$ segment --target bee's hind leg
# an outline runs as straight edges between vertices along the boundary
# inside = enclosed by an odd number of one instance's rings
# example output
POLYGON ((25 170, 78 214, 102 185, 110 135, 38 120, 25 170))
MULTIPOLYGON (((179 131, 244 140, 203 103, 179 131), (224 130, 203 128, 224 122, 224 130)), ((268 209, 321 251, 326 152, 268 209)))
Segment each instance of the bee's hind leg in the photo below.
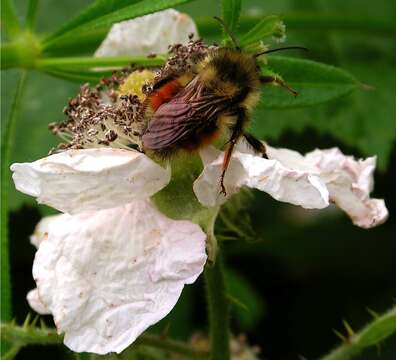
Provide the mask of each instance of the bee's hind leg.
POLYGON ((237 117, 237 121, 232 129, 232 134, 230 139, 227 143, 227 147, 224 156, 222 168, 222 172, 220 178, 220 183, 221 189, 220 193, 225 196, 227 195, 224 183, 224 178, 229 165, 234 148, 239 139, 243 134, 243 127, 246 122, 247 118, 247 114, 246 109, 242 107, 238 107, 235 111, 237 117))
POLYGON ((251 134, 245 132, 243 135, 248 144, 252 147, 254 151, 260 154, 262 154, 262 157, 268 159, 266 148, 265 144, 251 134))

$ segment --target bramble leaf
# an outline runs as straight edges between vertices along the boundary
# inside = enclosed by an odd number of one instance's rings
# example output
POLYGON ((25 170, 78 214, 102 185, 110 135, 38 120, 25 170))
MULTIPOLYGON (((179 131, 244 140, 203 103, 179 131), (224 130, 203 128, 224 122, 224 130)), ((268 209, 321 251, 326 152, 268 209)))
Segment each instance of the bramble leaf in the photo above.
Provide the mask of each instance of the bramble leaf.
POLYGON ((265 17, 246 33, 238 39, 241 47, 245 47, 263 40, 273 37, 277 39, 282 39, 285 35, 285 27, 283 23, 278 16, 272 15, 265 17))
MULTIPOLYGON (((78 38, 81 34, 106 27, 118 22, 138 17, 162 10, 189 2, 190 0, 152 0, 148 1, 142 1, 118 8, 103 15, 98 16, 69 29, 63 30, 58 34, 48 37, 43 43, 43 51, 49 51, 53 47, 61 47, 64 42, 70 47, 74 39, 78 38)), ((124 2, 120 3, 125 5, 124 2)))
POLYGON ((47 40, 53 39, 60 36, 73 29, 86 23, 108 14, 115 11, 122 9, 127 6, 134 4, 141 0, 96 0, 94 3, 87 7, 79 14, 66 23, 58 30, 49 36, 47 40))
MULTIPOLYGON (((293 97, 289 92, 284 89, 278 87, 266 85, 262 87, 262 101, 257 108, 274 108, 281 109, 302 107, 315 105, 329 101, 346 95, 359 88, 360 84, 354 77, 347 72, 336 67, 312 61, 278 56, 270 56, 268 59, 268 67, 273 70, 282 77, 289 86, 298 92, 298 97, 293 97)), ((263 72, 267 69, 263 67, 263 72)))
POLYGON ((241 10, 241 0, 222 0, 222 13, 223 19, 229 31, 233 32, 236 30, 238 23, 241 10))

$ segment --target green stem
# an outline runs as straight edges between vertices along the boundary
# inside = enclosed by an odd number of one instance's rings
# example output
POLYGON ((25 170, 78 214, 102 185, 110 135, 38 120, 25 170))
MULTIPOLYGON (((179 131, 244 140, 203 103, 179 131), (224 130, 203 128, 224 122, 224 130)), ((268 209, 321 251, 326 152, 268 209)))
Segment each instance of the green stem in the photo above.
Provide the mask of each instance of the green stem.
POLYGON ((206 359, 209 357, 209 353, 206 351, 198 350, 182 342, 164 338, 160 336, 148 334, 144 334, 137 339, 136 344, 144 345, 151 347, 160 348, 167 351, 180 354, 191 357, 202 359, 206 359))
MULTIPOLYGON (((20 346, 35 345, 54 345, 63 343, 63 336, 57 334, 56 330, 51 328, 41 328, 29 326, 19 326, 8 323, 2 323, 0 327, 1 337, 2 341, 6 341, 12 344, 20 346)), ((208 358, 209 354, 207 351, 196 349, 185 343, 160 336, 151 334, 143 334, 135 341, 134 345, 141 345, 160 349, 198 359, 204 359, 208 358)))
POLYGON ((358 333, 352 333, 350 326, 346 324, 347 330, 349 333, 347 336, 343 337, 344 343, 319 360, 348 360, 358 355, 366 348, 371 346, 378 345, 382 341, 396 332, 396 307, 393 307, 392 309, 380 316, 376 316, 374 320, 367 325, 358 333))
POLYGON ((37 60, 36 65, 39 68, 50 68, 55 67, 65 69, 84 69, 96 66, 101 67, 118 67, 127 66, 131 64, 141 65, 146 67, 155 66, 160 66, 165 63, 166 57, 162 55, 159 55, 153 58, 149 58, 145 56, 132 56, 110 57, 69 57, 47 58, 37 60))
POLYGON ((209 323, 211 350, 211 359, 216 360, 230 360, 230 354, 229 315, 229 302, 227 298, 223 265, 220 252, 219 254, 218 252, 215 264, 211 266, 207 265, 204 273, 206 288, 209 323))
POLYGON ((0 358, 3 360, 10 360, 14 359, 16 355, 17 355, 21 348, 21 346, 19 345, 14 345, 0 358))
POLYGON ((11 161, 11 157, 17 118, 20 102, 24 88, 26 73, 23 71, 18 83, 14 99, 9 115, 8 119, 3 130, 1 149, 1 233, 1 305, 1 321, 7 321, 11 319, 11 292, 9 270, 8 228, 8 187, 10 175, 9 166, 11 161))
MULTIPOLYGON (((26 74, 24 71, 19 79, 13 103, 4 129, 2 129, 1 154, 1 248, 1 321, 7 321, 11 319, 12 315, 11 292, 10 269, 9 259, 8 226, 8 190, 10 175, 9 167, 11 160, 12 149, 15 136, 16 122, 26 78, 26 74)), ((7 350, 5 346, 2 346, 1 351, 7 350)))

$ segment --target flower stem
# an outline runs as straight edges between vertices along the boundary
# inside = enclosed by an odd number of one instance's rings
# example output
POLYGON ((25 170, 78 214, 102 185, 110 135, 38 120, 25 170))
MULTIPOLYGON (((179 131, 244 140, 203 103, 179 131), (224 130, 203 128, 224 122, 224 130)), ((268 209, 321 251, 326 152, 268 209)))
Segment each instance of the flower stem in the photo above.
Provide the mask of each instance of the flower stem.
POLYGON ((138 344, 164 349, 162 350, 167 350, 170 352, 181 354, 196 359, 207 359, 210 354, 206 351, 196 349, 189 345, 179 341, 164 338, 160 336, 156 335, 149 334, 145 334, 137 339, 136 344, 138 344))
POLYGON ((211 354, 211 359, 216 360, 230 360, 230 351, 229 347, 230 343, 229 334, 229 303, 227 298, 222 259, 220 253, 218 253, 216 259, 214 266, 207 265, 204 274, 205 278, 207 299, 210 332, 211 354))

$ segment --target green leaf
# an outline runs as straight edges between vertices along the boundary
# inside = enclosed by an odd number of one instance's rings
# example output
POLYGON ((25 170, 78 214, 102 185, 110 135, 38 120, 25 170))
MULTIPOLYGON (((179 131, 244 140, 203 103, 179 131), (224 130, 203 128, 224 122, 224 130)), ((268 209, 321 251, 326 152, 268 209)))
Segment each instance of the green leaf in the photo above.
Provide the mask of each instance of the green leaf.
MULTIPOLYGON (((287 84, 299 93, 298 97, 293 97, 289 92, 282 88, 269 85, 262 86, 262 100, 257 109, 269 108, 284 109, 311 106, 327 102, 346 95, 359 88, 361 86, 354 77, 345 71, 332 66, 308 60, 297 59, 280 56, 268 56, 268 67, 272 70, 281 75, 287 84)), ((265 72, 268 68, 263 66, 261 71, 265 72)))
POLYGON ((11 297, 11 285, 9 259, 8 230, 9 198, 9 179, 11 175, 9 168, 11 161, 11 155, 15 136, 16 124, 19 114, 19 110, 25 86, 26 74, 24 71, 20 76, 9 115, 4 127, 2 125, 1 159, 1 321, 6 321, 10 320, 12 316, 11 297))
POLYGON ((27 13, 26 18, 26 23, 25 21, 26 27, 27 29, 31 30, 34 28, 36 21, 37 17, 39 0, 29 0, 27 13))
POLYGON ((58 30, 49 36, 47 40, 53 39, 71 30, 88 22, 93 21, 98 18, 136 3, 141 0, 96 0, 95 2, 86 8, 78 15, 66 23, 58 30))
POLYGON ((265 17, 260 21, 249 31, 239 38, 239 43, 242 48, 247 46, 272 37, 281 38, 285 35, 284 25, 278 16, 272 15, 265 17))
POLYGON ((49 50, 53 47, 60 47, 63 43, 67 43, 69 47, 73 40, 73 38, 77 38, 81 34, 97 29, 109 26, 114 23, 138 17, 169 8, 189 2, 190 0, 152 0, 148 1, 142 1, 132 4, 108 13, 108 14, 101 16, 82 24, 62 33, 58 36, 51 37, 43 41, 43 50, 49 50))
MULTIPOLYGON (((282 14, 282 20, 286 24, 289 35, 296 30, 304 33, 323 34, 324 32, 334 30, 345 35, 345 34, 378 35, 391 38, 396 36, 396 23, 387 19, 371 16, 362 16, 357 14, 331 13, 317 12, 319 13, 295 12, 291 13, 287 12, 282 14)), ((211 16, 199 16, 194 18, 200 34, 204 38, 212 38, 219 34, 218 27, 211 16)), ((263 15, 241 15, 239 22, 238 32, 244 34, 238 39, 240 40, 246 36, 246 32, 252 31, 252 24, 258 25, 263 19, 263 15)))
POLYGON ((265 305, 261 297, 251 285, 241 274, 234 270, 227 269, 225 275, 227 287, 227 291, 231 298, 236 300, 233 302, 237 305, 232 309, 239 324, 243 330, 252 330, 263 317, 265 310, 265 305))
POLYGON ((240 14, 241 10, 241 0, 222 0, 222 16, 225 23, 227 27, 230 32, 234 32, 237 28, 240 14))
POLYGON ((20 24, 15 11, 14 4, 12 0, 1 0, 1 25, 4 29, 8 37, 13 38, 19 35, 21 31, 20 24))
POLYGON ((346 335, 346 341, 342 345, 335 349, 327 355, 321 358, 321 360, 348 360, 358 355, 366 348, 372 346, 377 345, 396 332, 396 306, 389 310, 389 311, 375 319, 359 332, 351 336, 346 335))

